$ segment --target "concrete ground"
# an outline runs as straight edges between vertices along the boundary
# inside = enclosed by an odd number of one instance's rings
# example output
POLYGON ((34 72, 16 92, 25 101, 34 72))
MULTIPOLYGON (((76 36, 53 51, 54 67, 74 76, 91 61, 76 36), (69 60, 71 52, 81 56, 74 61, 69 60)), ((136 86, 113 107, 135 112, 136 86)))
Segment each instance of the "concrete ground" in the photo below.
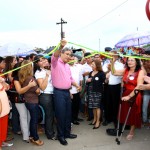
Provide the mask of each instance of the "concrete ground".
POLYGON ((84 121, 79 124, 81 125, 73 125, 72 132, 78 135, 79 136, 75 139, 67 139, 68 143, 67 147, 62 145, 56 140, 57 141, 48 140, 44 134, 40 134, 40 139, 44 141, 44 145, 42 146, 38 146, 34 145, 31 143, 26 143, 22 141, 22 136, 16 135, 14 135, 14 139, 15 138, 12 142, 14 143, 14 146, 10 147, 6 147, 2 149, 5 150, 150 150, 150 129, 145 128, 147 127, 142 127, 141 129, 137 129, 136 132, 134 139, 131 141, 127 141, 125 138, 128 132, 126 129, 122 138, 120 146, 116 144, 115 139, 117 137, 109 136, 105 133, 107 128, 111 128, 114 126, 111 124, 106 127, 102 126, 101 125, 99 129, 93 130, 92 127, 94 127, 89 125, 88 126, 89 122, 85 120, 84 121))

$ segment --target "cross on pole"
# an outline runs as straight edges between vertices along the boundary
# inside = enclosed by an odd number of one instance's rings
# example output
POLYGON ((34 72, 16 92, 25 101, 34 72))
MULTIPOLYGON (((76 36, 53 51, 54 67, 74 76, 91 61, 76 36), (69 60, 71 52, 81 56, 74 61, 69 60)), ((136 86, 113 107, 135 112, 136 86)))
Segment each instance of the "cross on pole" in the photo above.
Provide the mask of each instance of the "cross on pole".
POLYGON ((65 36, 64 35, 63 28, 63 24, 67 24, 67 22, 65 22, 61 17, 61 22, 56 23, 57 25, 61 24, 61 41, 65 36))

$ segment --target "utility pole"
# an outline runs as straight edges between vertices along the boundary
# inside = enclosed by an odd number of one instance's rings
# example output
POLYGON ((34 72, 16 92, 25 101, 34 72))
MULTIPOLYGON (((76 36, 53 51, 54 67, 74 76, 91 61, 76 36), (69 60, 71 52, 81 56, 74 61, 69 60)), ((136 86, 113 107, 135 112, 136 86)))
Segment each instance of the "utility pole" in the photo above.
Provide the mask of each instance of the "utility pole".
POLYGON ((65 22, 61 17, 61 22, 56 23, 57 25, 61 24, 61 41, 65 36, 65 35, 63 31, 63 24, 67 24, 67 22, 65 22))

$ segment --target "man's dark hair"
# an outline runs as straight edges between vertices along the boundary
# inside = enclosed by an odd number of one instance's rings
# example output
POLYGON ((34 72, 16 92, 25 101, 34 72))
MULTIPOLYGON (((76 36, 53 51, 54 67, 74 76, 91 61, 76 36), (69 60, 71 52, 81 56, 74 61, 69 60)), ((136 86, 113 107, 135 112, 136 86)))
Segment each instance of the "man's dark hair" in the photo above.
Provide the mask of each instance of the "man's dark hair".
POLYGON ((84 55, 84 57, 87 57, 88 56, 92 54, 90 52, 86 52, 84 55))
POLYGON ((29 60, 30 56, 31 55, 27 55, 25 58, 25 60, 29 60))
POLYGON ((36 54, 32 53, 29 55, 30 59, 33 59, 34 56, 36 56, 36 54))
POLYGON ((72 49, 73 53, 82 51, 82 49, 73 49, 73 51, 72 49))

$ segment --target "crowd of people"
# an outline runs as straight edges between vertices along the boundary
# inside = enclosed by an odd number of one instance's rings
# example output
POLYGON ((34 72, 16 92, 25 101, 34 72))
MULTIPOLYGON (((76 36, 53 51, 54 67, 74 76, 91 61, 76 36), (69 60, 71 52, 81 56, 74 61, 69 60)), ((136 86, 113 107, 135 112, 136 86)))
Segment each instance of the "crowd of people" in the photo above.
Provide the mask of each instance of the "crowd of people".
POLYGON ((73 139, 78 137, 71 132, 71 124, 78 125, 84 120, 79 117, 79 112, 90 121, 89 125, 91 125, 94 130, 99 128, 101 125, 106 126, 113 121, 114 127, 115 128, 106 130, 108 135, 117 135, 117 125, 119 120, 120 126, 119 130, 121 134, 121 128, 125 121, 130 105, 130 100, 134 98, 134 102, 126 124, 126 128, 129 128, 129 133, 126 138, 128 140, 132 140, 134 136, 136 128, 141 128, 141 125, 148 125, 149 121, 148 118, 149 113, 148 113, 150 97, 150 60, 141 61, 141 60, 133 57, 129 57, 124 61, 122 61, 116 51, 111 50, 110 55, 112 59, 102 57, 98 54, 91 55, 91 53, 83 51, 83 57, 80 61, 70 48, 65 47, 67 43, 67 40, 62 40, 59 48, 53 53, 51 57, 46 58, 41 55, 31 54, 27 59, 17 59, 13 56, 8 56, 5 58, 0 57, 0 136, 0 150, 2 149, 2 146, 7 146, 7 133, 8 125, 12 127, 12 132, 21 135, 24 142, 31 143, 41 146, 45 143, 40 139, 38 133, 38 127, 41 122, 39 112, 39 107, 43 109, 44 114, 42 122, 46 138, 52 140, 58 140, 63 145, 68 145, 67 138, 73 139), (119 105, 121 103, 122 107, 120 115, 118 119, 119 105), (135 90, 139 90, 136 95, 135 90), (56 126, 57 133, 56 134, 55 127, 56 126))

